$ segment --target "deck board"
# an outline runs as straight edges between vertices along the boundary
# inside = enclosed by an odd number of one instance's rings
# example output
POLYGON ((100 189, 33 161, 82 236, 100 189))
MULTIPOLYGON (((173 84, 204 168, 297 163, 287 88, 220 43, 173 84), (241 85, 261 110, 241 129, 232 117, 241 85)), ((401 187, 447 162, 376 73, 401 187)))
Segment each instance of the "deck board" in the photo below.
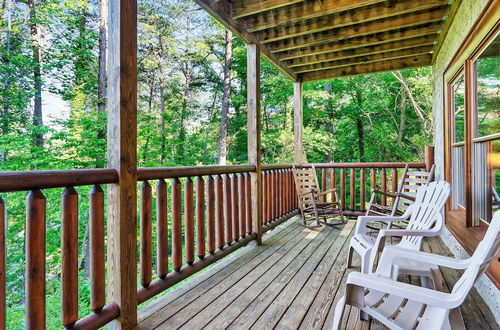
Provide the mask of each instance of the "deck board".
MULTIPOLYGON (((245 248, 222 260, 205 272, 188 281, 141 311, 138 329, 319 329, 331 328, 336 303, 344 293, 346 277, 349 273, 359 268, 359 258, 355 257, 353 261, 354 269, 346 269, 348 242, 352 235, 355 222, 351 221, 342 228, 323 227, 320 231, 313 231, 297 225, 297 219, 295 218, 265 235, 264 245, 245 248)), ((492 329, 496 324, 493 316, 475 289, 469 296, 461 309, 468 329, 492 329)), ((345 310, 344 324, 347 329, 386 329, 378 321, 359 321, 359 310, 350 307, 345 310)), ((432 238, 425 243, 424 250, 447 255, 451 253, 439 238, 432 238)), ((461 273, 449 270, 443 270, 445 289, 452 287, 461 273)), ((408 277, 403 281, 417 285, 419 279, 408 277)))

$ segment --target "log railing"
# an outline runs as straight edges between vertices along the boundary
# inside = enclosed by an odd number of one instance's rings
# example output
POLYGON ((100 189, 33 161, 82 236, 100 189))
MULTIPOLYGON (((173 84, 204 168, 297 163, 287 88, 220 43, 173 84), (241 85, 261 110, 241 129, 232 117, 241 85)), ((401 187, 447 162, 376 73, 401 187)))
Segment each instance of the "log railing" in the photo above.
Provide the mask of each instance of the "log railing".
MULTIPOLYGON (((257 167, 250 165, 162 168, 145 168, 137 170, 139 211, 138 218, 138 244, 139 250, 137 303, 141 304, 257 238, 252 217, 250 173, 255 173, 257 167)), ((45 327, 46 311, 45 301, 46 279, 46 233, 47 205, 44 192, 51 189, 62 189, 61 198, 61 324, 67 328, 98 328, 118 317, 120 311, 116 302, 106 301, 105 290, 106 277, 105 243, 107 232, 105 226, 105 185, 118 182, 118 173, 113 169, 13 172, 0 173, 0 194, 25 190, 28 194, 26 202, 26 295, 25 299, 26 321, 27 328, 45 327), (78 314, 78 254, 80 186, 89 186, 89 205, 90 307, 92 314, 84 316, 78 314)), ((302 164, 306 166, 316 165, 322 189, 337 187, 347 215, 359 215, 365 210, 370 191, 375 188, 384 191, 397 189, 398 179, 405 163, 333 163, 329 164, 302 164)), ((290 164, 262 165, 262 232, 269 230, 298 213, 297 197, 290 164)), ((9 261, 6 257, 5 237, 6 205, 0 197, 0 328, 6 324, 6 278, 5 271, 9 261)), ((425 168, 425 163, 413 163, 411 168, 425 168)), ((389 199, 381 203, 391 203, 389 199)))

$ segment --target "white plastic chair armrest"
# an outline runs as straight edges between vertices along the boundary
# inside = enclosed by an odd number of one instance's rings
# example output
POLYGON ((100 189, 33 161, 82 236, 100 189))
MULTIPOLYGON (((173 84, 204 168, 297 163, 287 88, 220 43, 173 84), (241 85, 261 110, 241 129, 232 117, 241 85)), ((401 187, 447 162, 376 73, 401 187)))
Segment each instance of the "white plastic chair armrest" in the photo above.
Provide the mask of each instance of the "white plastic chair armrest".
POLYGON ((353 272, 348 275, 347 281, 347 285, 353 285, 395 295, 400 297, 419 302, 424 304, 438 307, 448 309, 458 306, 459 301, 450 294, 405 283, 395 281, 389 278, 379 276, 376 274, 365 274, 357 272, 353 272))
POLYGON ((368 222, 373 221, 379 221, 388 223, 395 222, 403 221, 407 220, 411 212, 411 205, 402 216, 361 216, 357 217, 355 234, 365 234, 366 232, 366 226, 368 222))
POLYGON ((441 231, 437 229, 421 230, 416 230, 394 229, 382 229, 379 233, 380 238, 381 237, 392 237, 397 236, 395 237, 410 236, 417 236, 432 237, 437 236, 439 235, 441 231))
POLYGON ((454 269, 466 269, 470 264, 470 259, 459 259, 410 249, 403 248, 396 246, 386 246, 381 255, 379 265, 377 269, 384 269, 391 268, 395 259, 400 258, 408 259, 421 262, 454 269))

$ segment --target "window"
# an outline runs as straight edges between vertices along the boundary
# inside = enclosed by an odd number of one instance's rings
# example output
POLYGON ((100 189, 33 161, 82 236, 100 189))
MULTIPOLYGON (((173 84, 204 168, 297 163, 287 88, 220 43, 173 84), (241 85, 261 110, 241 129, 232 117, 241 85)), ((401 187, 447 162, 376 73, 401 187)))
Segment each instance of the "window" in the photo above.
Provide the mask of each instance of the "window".
POLYGON ((452 101, 452 111, 453 129, 452 160, 452 209, 455 210, 464 208, 465 202, 465 189, 464 156, 465 146, 464 142, 465 138, 465 86, 464 75, 462 72, 454 81, 451 85, 452 101))
POLYGON ((453 84, 453 111, 454 133, 454 143, 464 142, 465 120, 465 89, 464 74, 462 73, 453 84))

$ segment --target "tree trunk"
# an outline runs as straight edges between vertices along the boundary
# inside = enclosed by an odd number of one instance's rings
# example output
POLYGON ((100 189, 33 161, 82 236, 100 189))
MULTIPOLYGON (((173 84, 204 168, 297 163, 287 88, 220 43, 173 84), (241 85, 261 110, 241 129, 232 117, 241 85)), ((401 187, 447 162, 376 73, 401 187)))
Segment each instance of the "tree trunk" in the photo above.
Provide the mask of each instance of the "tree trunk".
POLYGON ((190 87, 191 79, 191 68, 188 62, 186 62, 183 71, 185 79, 185 83, 184 87, 183 98, 181 113, 179 132, 179 139, 177 151, 176 155, 177 161, 184 161, 185 149, 186 130, 184 126, 184 122, 187 116, 187 111, 189 96, 190 87))
POLYGON ((160 157, 160 165, 164 165, 166 158, 166 127, 165 116, 166 112, 164 96, 164 83, 162 78, 160 81, 160 88, 159 92, 160 96, 161 124, 161 133, 160 131, 161 136, 160 157))
POLYGON ((402 146, 402 142, 404 135, 405 126, 406 108, 406 94, 403 90, 403 87, 401 87, 401 97, 400 122, 397 140, 397 144, 400 148, 402 146))
POLYGON ((100 121, 102 121, 97 134, 98 139, 104 141, 106 138, 105 118, 106 108, 106 96, 107 92, 106 83, 106 63, 107 41, 107 24, 108 0, 101 0, 100 3, 99 35, 99 51, 98 60, 99 64, 98 69, 98 101, 97 108, 100 121))
MULTIPOLYGON (((365 160, 364 136, 363 122, 362 118, 362 113, 360 113, 356 118, 356 123, 358 138, 359 161, 360 162, 364 162, 365 160)), ((358 106, 358 109, 362 109, 363 104, 362 93, 361 95, 361 90, 360 88, 356 88, 356 94, 358 106)))
MULTIPOLYGON (((10 82, 10 61, 11 39, 11 11, 10 13, 11 4, 9 0, 5 0, 3 4, 2 12, 5 17, 6 15, 7 23, 5 45, 5 53, 3 57, 3 64, 5 69, 5 73, 3 81, 4 88, 3 91, 3 101, 2 122, 2 132, 5 137, 9 132, 9 118, 10 106, 9 102, 10 82)), ((5 164, 7 158, 8 150, 1 150, 0 155, 1 161, 5 164)), ((2 21, 4 18, 2 16, 2 21)))
MULTIPOLYGON (((327 152, 326 159, 328 163, 334 162, 334 143, 333 143, 334 127, 333 123, 334 121, 334 108, 329 98, 326 103, 327 120, 325 124, 325 131, 328 133, 331 143, 330 147, 327 152)), ((329 95, 331 97, 333 93, 332 91, 332 87, 331 83, 327 83, 324 85, 324 89, 329 95)))
POLYGON ((218 165, 225 165, 227 157, 227 144, 228 122, 228 116, 230 104, 231 82, 231 72, 232 50, 232 38, 233 40, 232 32, 226 29, 225 44, 225 57, 224 70, 223 93, 223 99, 221 113, 219 140, 218 161, 218 165))
POLYGON ((32 46, 33 55, 32 56, 34 81, 34 104, 33 123, 34 127, 33 136, 33 144, 37 147, 43 147, 43 137, 42 128, 43 124, 42 115, 42 71, 41 66, 42 62, 41 41, 41 34, 37 22, 37 14, 35 0, 28 0, 32 46))

